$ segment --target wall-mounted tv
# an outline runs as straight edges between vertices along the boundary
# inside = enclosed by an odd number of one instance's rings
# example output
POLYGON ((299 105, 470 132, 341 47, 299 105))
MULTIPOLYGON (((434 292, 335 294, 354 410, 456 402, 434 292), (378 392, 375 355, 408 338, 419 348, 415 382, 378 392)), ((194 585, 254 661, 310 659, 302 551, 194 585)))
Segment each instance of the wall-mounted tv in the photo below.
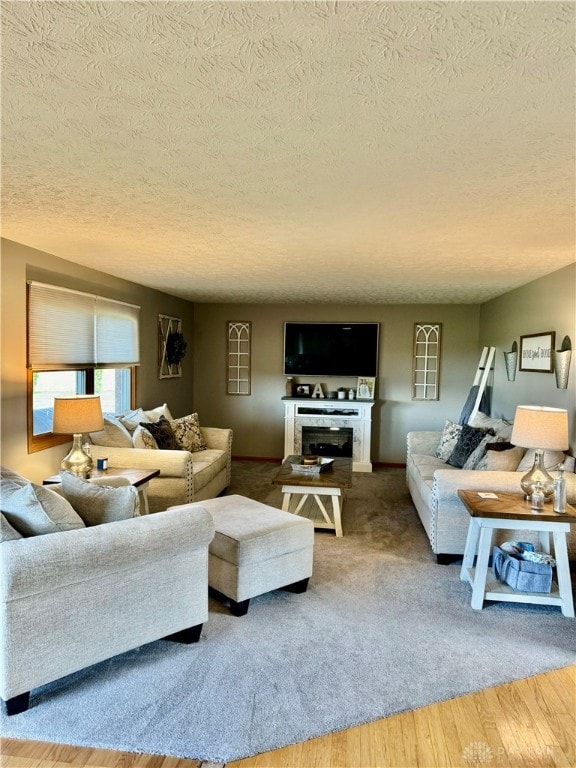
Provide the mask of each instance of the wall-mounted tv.
POLYGON ((379 323, 295 322, 284 322, 284 374, 295 376, 376 376, 378 371, 378 355, 379 323))

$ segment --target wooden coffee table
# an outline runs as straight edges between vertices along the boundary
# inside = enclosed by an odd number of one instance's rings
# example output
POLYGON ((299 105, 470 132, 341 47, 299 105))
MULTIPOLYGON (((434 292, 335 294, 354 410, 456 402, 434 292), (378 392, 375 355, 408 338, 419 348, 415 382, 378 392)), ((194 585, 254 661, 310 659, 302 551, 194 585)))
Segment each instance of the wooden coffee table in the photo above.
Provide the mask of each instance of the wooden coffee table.
POLYGON ((297 462, 300 457, 296 456, 290 456, 284 461, 272 483, 282 486, 283 499, 282 510, 308 517, 313 521, 315 528, 327 528, 335 531, 337 537, 342 537, 341 515, 343 499, 343 490, 352 486, 352 458, 335 458, 330 467, 318 473, 309 474, 293 471, 292 467, 290 462, 297 462), (328 496, 332 501, 332 518, 321 497, 328 496), (293 499, 292 496, 299 496, 299 499, 293 499))
MULTIPOLYGON (((482 498, 477 491, 459 490, 458 494, 471 517, 461 571, 461 580, 468 581, 472 586, 471 608, 481 610, 485 600, 517 602, 560 606, 563 616, 574 617, 574 609, 566 539, 571 525, 576 523, 576 509, 568 504, 566 514, 555 513, 550 502, 543 510, 534 511, 521 493, 492 492, 493 498, 482 498), (491 553, 493 533, 495 529, 537 531, 542 551, 550 553, 550 533, 553 537, 556 566, 557 584, 553 583, 551 593, 520 592, 497 580, 488 564, 491 553)), ((487 490, 483 495, 491 495, 487 490)))

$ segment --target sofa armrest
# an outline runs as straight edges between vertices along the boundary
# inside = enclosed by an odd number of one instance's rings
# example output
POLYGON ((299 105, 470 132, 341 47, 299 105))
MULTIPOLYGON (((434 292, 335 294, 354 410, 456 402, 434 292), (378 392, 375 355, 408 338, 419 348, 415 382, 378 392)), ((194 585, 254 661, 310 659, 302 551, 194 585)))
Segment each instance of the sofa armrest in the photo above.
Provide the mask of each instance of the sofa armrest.
POLYGON ((114 468, 160 469, 160 475, 164 477, 187 477, 189 472, 189 465, 192 461, 192 456, 190 452, 182 450, 155 450, 135 448, 118 448, 92 445, 91 454, 94 459, 107 457, 112 475, 114 468))
POLYGON ((167 564, 179 555, 207 548, 214 535, 214 525, 211 515, 202 507, 198 505, 156 515, 146 516, 68 531, 4 542, 0 564, 0 599, 4 603, 32 595, 52 592, 81 582, 100 581, 108 576, 116 575, 120 584, 122 572, 142 571, 144 579, 150 563, 165 560, 167 564))
POLYGON ((414 431, 407 434, 407 447, 408 455, 417 454, 429 455, 434 456, 438 447, 442 433, 438 431, 414 431))
POLYGON ((456 499, 458 490, 468 490, 521 493, 520 481, 523 473, 508 471, 502 471, 464 470, 457 468, 453 469, 440 469, 435 471, 434 476, 438 504, 456 499))
POLYGON ((201 432, 209 449, 216 449, 226 451, 230 451, 232 442, 233 433, 231 429, 223 428, 201 427, 201 432))

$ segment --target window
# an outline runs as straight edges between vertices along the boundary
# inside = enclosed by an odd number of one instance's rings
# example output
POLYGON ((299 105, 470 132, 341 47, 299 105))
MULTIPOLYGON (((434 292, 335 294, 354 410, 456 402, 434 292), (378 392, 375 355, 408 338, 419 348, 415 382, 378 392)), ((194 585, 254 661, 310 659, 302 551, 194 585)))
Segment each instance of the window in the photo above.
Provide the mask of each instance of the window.
POLYGON ((138 361, 138 319, 139 307, 50 285, 31 282, 29 286, 28 303, 28 451, 33 452, 70 441, 68 436, 51 434, 54 397, 81 394, 100 394, 103 413, 119 413, 126 410, 135 402, 136 368, 138 361))

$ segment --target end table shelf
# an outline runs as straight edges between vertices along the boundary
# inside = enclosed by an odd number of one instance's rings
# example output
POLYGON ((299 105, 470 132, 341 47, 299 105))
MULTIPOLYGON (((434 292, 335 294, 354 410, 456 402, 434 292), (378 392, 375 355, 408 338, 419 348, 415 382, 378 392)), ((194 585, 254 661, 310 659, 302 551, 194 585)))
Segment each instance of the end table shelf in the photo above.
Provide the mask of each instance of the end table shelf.
POLYGON ((566 514, 554 513, 551 506, 540 512, 534 511, 521 493, 516 494, 500 492, 494 494, 495 498, 482 498, 477 491, 458 490, 458 494, 471 517, 460 576, 462 581, 468 581, 472 587, 471 608, 481 610, 485 600, 559 606, 563 615, 567 617, 575 617, 566 540, 572 524, 576 523, 576 509, 568 504, 566 514), (549 593, 518 591, 497 580, 489 564, 494 530, 526 530, 538 532, 540 545, 544 552, 550 553, 550 534, 553 538, 556 567, 556 578, 549 593))

